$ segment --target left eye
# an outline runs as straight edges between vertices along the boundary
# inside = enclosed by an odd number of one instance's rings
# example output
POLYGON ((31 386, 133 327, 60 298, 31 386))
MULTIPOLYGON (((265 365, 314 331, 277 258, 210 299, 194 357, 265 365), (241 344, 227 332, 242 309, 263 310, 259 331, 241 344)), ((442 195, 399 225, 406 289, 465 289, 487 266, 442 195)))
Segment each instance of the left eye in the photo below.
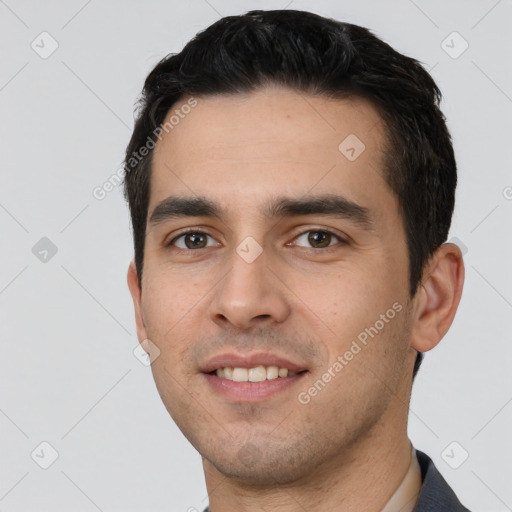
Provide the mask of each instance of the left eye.
POLYGON ((317 230, 315 231, 309 231, 302 234, 295 238, 295 244, 303 246, 300 242, 306 244, 310 244, 310 248, 320 249, 334 245, 342 241, 340 237, 328 231, 317 230))

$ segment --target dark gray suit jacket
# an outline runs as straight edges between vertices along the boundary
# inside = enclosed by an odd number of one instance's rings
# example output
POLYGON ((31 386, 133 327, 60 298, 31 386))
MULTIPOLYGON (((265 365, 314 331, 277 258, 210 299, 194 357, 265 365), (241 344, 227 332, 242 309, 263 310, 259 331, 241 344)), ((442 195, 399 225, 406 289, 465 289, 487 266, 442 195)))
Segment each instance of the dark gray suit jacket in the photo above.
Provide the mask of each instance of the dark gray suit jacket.
POLYGON ((416 450, 417 457, 421 470, 423 483, 419 497, 413 512, 470 512, 460 502, 453 491, 439 472, 430 458, 423 452, 416 450))
MULTIPOLYGON (((452 490, 437 469, 432 461, 427 455, 420 451, 416 450, 418 460, 421 470, 423 484, 421 490, 419 497, 413 512, 471 512, 461 504, 452 490)), ((206 508, 204 512, 209 512, 209 508, 206 508)), ((218 512, 224 511, 214 511, 218 512)))

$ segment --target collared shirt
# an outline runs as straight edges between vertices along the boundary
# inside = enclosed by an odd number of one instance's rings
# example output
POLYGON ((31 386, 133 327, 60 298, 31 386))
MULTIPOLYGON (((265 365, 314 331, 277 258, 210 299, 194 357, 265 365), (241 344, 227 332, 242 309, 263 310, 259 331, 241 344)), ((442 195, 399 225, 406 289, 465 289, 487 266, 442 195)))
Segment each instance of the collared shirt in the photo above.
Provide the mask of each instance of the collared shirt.
POLYGON ((422 479, 420 466, 416 455, 416 451, 411 444, 411 461, 407 472, 399 486, 391 498, 384 507, 381 512, 412 512, 417 501, 422 485, 422 479))

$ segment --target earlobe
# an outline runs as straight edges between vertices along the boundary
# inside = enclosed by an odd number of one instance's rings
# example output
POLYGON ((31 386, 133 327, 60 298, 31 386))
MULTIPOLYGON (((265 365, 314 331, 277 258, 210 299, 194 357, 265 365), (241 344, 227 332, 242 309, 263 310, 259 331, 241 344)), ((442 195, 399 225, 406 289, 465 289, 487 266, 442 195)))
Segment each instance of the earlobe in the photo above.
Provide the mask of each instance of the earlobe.
POLYGON ((132 260, 127 271, 127 281, 134 305, 137 334, 139 341, 145 340, 147 336, 145 325, 142 313, 141 296, 141 289, 139 285, 138 275, 135 264, 132 260))
POLYGON ((453 321, 461 297, 464 279, 464 265, 461 251, 457 245, 450 243, 445 243, 436 251, 425 268, 422 282, 415 298, 416 302, 414 321, 411 337, 411 347, 418 351, 423 352, 430 350, 436 346, 445 335, 453 321))

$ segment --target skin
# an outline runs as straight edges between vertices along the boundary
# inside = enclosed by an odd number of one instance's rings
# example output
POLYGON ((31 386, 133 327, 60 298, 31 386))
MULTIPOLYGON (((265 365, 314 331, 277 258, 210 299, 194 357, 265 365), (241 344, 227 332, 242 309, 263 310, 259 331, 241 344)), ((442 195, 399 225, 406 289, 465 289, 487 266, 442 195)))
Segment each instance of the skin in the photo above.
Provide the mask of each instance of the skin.
POLYGON ((156 384, 167 410, 187 438, 202 455, 211 512, 258 511, 381 510, 399 485, 410 463, 410 445, 406 431, 415 351, 428 351, 437 345, 452 323, 462 292, 464 269, 460 249, 451 243, 441 246, 425 267, 422 284, 413 299, 408 295, 409 275, 405 233, 396 198, 382 177, 386 129, 376 110, 367 101, 356 99, 335 100, 298 93, 285 88, 269 87, 252 93, 197 98, 199 104, 156 144, 153 162, 149 212, 170 195, 207 197, 226 208, 222 219, 203 217, 176 218, 148 225, 141 290, 133 261, 128 268, 128 283, 133 298, 139 341, 149 339, 161 352, 151 365, 156 384), (227 351, 242 354, 271 350, 300 363, 309 371, 283 392, 256 403, 235 402, 219 395, 209 386, 199 368, 209 357, 227 351), (278 219, 265 216, 263 210, 268 201, 278 196, 295 197, 339 193, 369 210, 373 224, 370 231, 348 220, 318 214, 278 219), (397 301, 403 308, 308 404, 301 404, 296 397, 318 380, 366 327, 371 326, 397 301), (209 235, 206 248, 184 249, 184 240, 168 246, 186 227, 209 235), (349 161, 337 147, 350 134, 356 134, 366 148, 355 161, 349 161), (260 256, 248 264, 235 250, 250 235, 264 249, 260 256), (327 250, 309 244, 307 234, 324 230, 334 231, 327 250))

